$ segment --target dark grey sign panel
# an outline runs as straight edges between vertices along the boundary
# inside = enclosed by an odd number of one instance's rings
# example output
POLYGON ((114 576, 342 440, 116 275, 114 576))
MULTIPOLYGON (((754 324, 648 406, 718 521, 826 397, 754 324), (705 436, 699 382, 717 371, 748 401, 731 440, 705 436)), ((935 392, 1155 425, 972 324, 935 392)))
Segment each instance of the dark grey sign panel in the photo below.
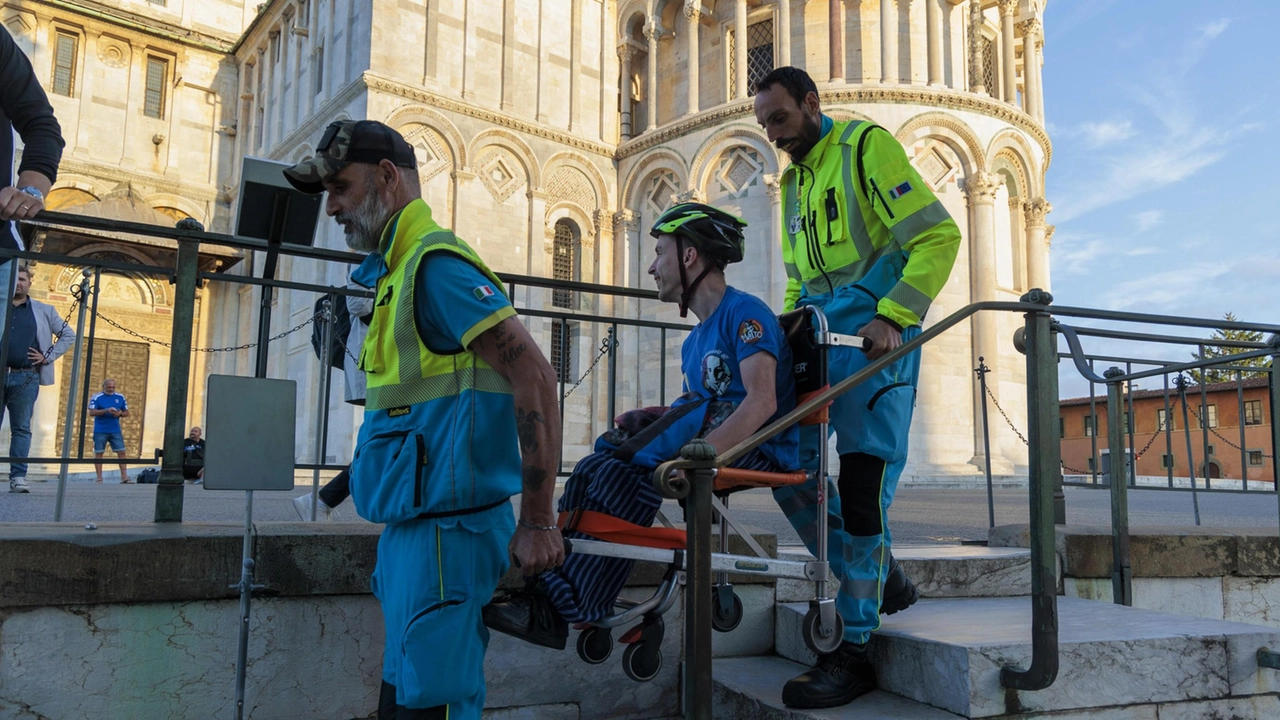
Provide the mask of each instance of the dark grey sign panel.
POLYGON ((206 401, 206 446, 204 488, 208 490, 292 490, 294 486, 296 408, 296 381, 221 375, 211 375, 208 379, 206 401))

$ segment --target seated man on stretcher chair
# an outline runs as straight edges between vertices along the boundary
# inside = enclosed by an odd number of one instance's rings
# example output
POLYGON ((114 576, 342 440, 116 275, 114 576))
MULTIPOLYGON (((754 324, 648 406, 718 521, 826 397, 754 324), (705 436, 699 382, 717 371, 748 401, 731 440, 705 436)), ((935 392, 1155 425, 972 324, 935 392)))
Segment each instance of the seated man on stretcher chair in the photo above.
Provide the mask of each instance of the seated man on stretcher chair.
MULTIPOLYGON (((618 426, 597 439, 595 452, 580 460, 569 478, 558 508, 562 514, 577 510, 591 511, 647 528, 654 519, 663 499, 652 486, 652 473, 658 464, 674 457, 689 440, 701 436, 721 454, 795 407, 791 353, 777 318, 764 301, 726 285, 724 266, 743 260, 745 221, 715 208, 694 202, 670 207, 652 226, 656 256, 648 271, 656 281, 660 301, 679 303, 682 318, 691 309, 700 321, 682 344, 682 369, 685 393, 668 409, 648 408, 623 414, 618 426)), ((564 649, 570 623, 590 623, 609 615, 634 561, 603 556, 570 554, 561 567, 543 573, 531 588, 501 595, 483 609, 486 626, 542 646, 564 649)), ((791 471, 799 466, 797 429, 794 425, 734 463, 732 467, 771 472, 791 471)), ((570 527, 564 532, 567 538, 591 537, 570 527)))

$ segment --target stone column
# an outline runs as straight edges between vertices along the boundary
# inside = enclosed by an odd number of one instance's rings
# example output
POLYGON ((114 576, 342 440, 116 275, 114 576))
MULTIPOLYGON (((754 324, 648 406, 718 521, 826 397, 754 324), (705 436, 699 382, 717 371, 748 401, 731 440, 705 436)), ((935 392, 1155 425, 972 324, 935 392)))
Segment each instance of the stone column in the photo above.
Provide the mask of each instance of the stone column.
POLYGON ((1037 120, 1043 122, 1043 116, 1040 51, 1042 44, 1042 25, 1039 20, 1033 18, 1018 25, 1023 34, 1024 55, 1025 101, 1026 112, 1037 120))
POLYGON ((777 32, 779 53, 777 67, 791 66, 791 47, 790 0, 777 0, 778 8, 778 27, 777 32))
POLYGON ((700 60, 699 27, 701 11, 700 0, 686 0, 683 11, 687 21, 686 26, 687 69, 687 114, 691 115, 699 112, 699 101, 700 79, 699 70, 700 60))
POLYGON ((829 77, 831 83, 843 83, 845 66, 844 35, 843 0, 828 0, 829 6, 828 26, 829 30, 829 77))
POLYGON ((582 0, 573 0, 571 10, 570 49, 570 81, 569 114, 569 129, 571 133, 581 131, 581 118, 582 100, 580 96, 583 83, 581 79, 582 71, 582 0))
POLYGON ((1016 75, 1014 14, 1017 8, 1018 0, 999 0, 999 9, 1001 21, 1002 57, 1002 99, 1009 103, 1015 103, 1017 98, 1017 82, 1016 75))
POLYGON ((631 74, 630 65, 634 50, 625 40, 617 49, 620 65, 620 89, 619 101, 620 117, 620 136, 623 141, 630 139, 632 135, 631 74))
POLYGON ((941 13, 939 6, 939 0, 925 0, 926 6, 927 35, 928 81, 929 86, 943 86, 942 59, 942 36, 941 13))
POLYGON ((275 120, 276 110, 280 105, 278 96, 276 92, 275 71, 276 62, 270 48, 274 38, 279 35, 279 30, 269 33, 266 52, 264 56, 266 67, 260 103, 264 109, 263 118, 264 126, 262 134, 262 144, 257 150, 265 155, 274 144, 276 133, 276 124, 275 120))
POLYGON ((748 92, 748 43, 747 4, 746 0, 735 0, 734 37, 734 49, 735 85, 733 97, 737 99, 747 98, 748 92))
MULTIPOLYGON (((996 260, 994 229, 994 202, 998 189, 1003 183, 1003 177, 997 174, 978 171, 964 178, 964 188, 968 199, 970 222, 970 240, 969 247, 972 302, 997 299, 995 266, 996 260)), ((998 401, 999 395, 1000 364, 997 314, 985 312, 973 315, 973 367, 977 366, 978 358, 982 357, 992 372, 988 377, 988 389, 998 401)), ((984 456, 981 417, 983 398, 976 382, 974 385, 973 419, 975 450, 973 464, 984 468, 989 459, 984 456)), ((1012 464, 1006 460, 994 459, 992 467, 995 474, 1007 474, 1012 472, 1012 464)), ((994 442, 997 426, 989 422, 994 447, 1000 447, 1000 443, 994 442)))
POLYGON ((1052 209, 1052 205, 1043 198, 1034 198, 1024 205, 1025 218, 1027 257, 1027 275, 1029 288, 1049 289, 1049 267, 1046 216, 1052 209))
POLYGON ((973 92, 980 93, 988 92, 984 85, 983 68, 983 38, 982 34, 983 18, 980 0, 971 0, 969 7, 969 54, 970 88, 973 92))
POLYGON ((766 174, 763 178, 770 203, 770 227, 767 234, 765 260, 768 264, 768 285, 765 300, 773 307, 781 307, 784 300, 787 280, 781 256, 781 232, 782 212, 780 178, 780 174, 766 174))
POLYGON ((881 38, 881 84, 895 84, 899 82, 898 44, 898 27, 897 10, 895 0, 880 0, 881 38))
POLYGON ((650 20, 644 29, 644 34, 647 40, 648 52, 648 65, 646 89, 647 117, 646 132, 651 131, 657 126, 657 72, 658 60, 657 43, 660 33, 654 20, 650 20))
MULTIPOLYGON (((638 227, 639 215, 627 208, 613 215, 613 249, 611 275, 603 282, 621 287, 628 286, 631 281, 630 277, 632 252, 631 247, 632 230, 638 227)), ((625 301, 624 299, 609 299, 618 306, 613 309, 617 311, 625 301)))
MULTIPOLYGON (((527 194, 529 210, 528 224, 529 228, 526 273, 533 276, 547 277, 546 264, 548 255, 545 238, 546 230, 546 210, 548 198, 544 192, 529 190, 527 194)), ((546 289, 524 287, 526 307, 540 308, 544 306, 544 300, 548 297, 546 289)))

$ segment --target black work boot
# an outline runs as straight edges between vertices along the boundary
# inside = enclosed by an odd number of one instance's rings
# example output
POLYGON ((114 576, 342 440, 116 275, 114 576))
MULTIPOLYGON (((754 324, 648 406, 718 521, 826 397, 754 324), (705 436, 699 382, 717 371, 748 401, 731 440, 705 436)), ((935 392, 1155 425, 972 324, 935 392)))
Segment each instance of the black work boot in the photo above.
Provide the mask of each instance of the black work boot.
POLYGON ((901 564, 890 554, 889 567, 883 591, 883 598, 880 610, 880 614, 891 615, 906 609, 917 601, 919 597, 918 591, 905 573, 901 564))
POLYGON ((876 688, 876 680, 873 667, 867 657, 867 646, 846 641, 833 653, 820 656, 817 665, 783 685, 782 700, 789 707, 803 709, 831 708, 844 705, 876 688))
POLYGON ((501 594, 496 597, 487 605, 482 608, 482 620, 490 629, 516 637, 536 645, 562 650, 567 646, 568 625, 545 594, 536 589, 524 589, 501 594))

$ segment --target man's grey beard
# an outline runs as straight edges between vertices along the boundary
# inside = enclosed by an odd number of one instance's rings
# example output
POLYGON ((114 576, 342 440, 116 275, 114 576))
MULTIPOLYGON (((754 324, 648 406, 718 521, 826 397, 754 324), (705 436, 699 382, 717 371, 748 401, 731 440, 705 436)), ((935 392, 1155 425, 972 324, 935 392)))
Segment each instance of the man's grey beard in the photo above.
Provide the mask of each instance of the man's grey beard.
POLYGON ((343 219, 349 220, 349 231, 346 235, 346 241, 350 249, 363 253, 370 253, 378 250, 382 232, 391 213, 378 196, 374 184, 370 181, 366 188, 366 196, 360 205, 343 219))

